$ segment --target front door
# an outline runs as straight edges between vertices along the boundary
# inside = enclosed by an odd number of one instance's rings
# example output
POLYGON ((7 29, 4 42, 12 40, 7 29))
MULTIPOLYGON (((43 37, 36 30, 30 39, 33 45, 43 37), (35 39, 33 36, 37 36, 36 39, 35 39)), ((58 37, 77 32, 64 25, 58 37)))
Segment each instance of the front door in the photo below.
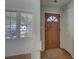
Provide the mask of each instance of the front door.
POLYGON ((49 13, 45 13, 45 49, 59 48, 60 48, 60 14, 49 13))

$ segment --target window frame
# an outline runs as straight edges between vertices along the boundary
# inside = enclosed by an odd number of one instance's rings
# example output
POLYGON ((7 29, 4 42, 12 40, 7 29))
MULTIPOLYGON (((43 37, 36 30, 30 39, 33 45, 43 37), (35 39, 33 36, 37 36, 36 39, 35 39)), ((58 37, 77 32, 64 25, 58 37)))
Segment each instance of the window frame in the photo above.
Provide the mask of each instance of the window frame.
MULTIPOLYGON (((15 12, 16 14, 16 38, 10 37, 10 39, 22 39, 28 37, 28 38, 32 37, 32 35, 30 36, 26 36, 22 38, 21 36, 20 38, 21 33, 20 35, 20 31, 21 19, 21 13, 31 14, 32 16, 31 22, 33 18, 32 12, 21 11, 13 10, 5 10, 5 12, 15 12)), ((5 18, 5 20, 6 20, 6 19, 5 18)), ((11 24, 10 25, 11 27, 11 24)), ((31 23, 31 25, 32 25, 32 24, 31 23)), ((32 27, 31 28, 32 30, 32 27)), ((31 32, 31 34, 32 34, 32 33, 31 32)), ((6 38, 5 37, 5 39, 6 39, 6 38)))

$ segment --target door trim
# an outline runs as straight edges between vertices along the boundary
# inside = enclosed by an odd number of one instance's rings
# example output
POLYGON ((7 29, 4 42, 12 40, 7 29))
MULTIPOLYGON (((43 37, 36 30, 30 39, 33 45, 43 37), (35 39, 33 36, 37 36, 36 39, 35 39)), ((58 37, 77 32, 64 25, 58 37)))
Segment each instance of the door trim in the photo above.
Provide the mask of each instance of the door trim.
POLYGON ((49 11, 43 11, 42 13, 43 17, 42 18, 44 19, 43 24, 44 22, 43 27, 43 29, 44 33, 43 31, 44 36, 42 38, 43 43, 41 44, 43 44, 42 47, 42 51, 46 50, 45 49, 45 13, 51 13, 60 14, 60 48, 63 48, 63 44, 61 43, 63 43, 62 36, 62 30, 61 32, 62 28, 62 24, 63 26, 62 21, 63 20, 62 16, 63 18, 62 13, 55 12, 49 11))
POLYGON ((48 28, 48 31, 47 30, 45 30, 45 51, 46 49, 51 49, 51 48, 60 48, 60 14, 56 14, 56 13, 47 13, 47 12, 44 13, 45 14, 45 29, 48 28), (47 19, 48 17, 53 16, 53 15, 58 18, 59 21, 58 21, 58 23, 54 23, 53 25, 54 25, 54 26, 51 26, 52 24, 51 24, 47 22, 47 19), (51 36, 51 32, 53 32, 51 36), (52 35, 54 35, 54 37, 52 37, 52 35), (57 25, 58 27, 56 27, 57 25), (55 38, 57 39, 55 40, 55 38), (55 29, 53 30, 53 29, 55 29), (51 30, 49 31, 49 30, 51 30), (52 40, 54 40, 52 41, 52 40), (55 27, 54 27, 55 26, 55 27), (56 36, 57 36, 57 37, 56 36), (48 39, 47 39, 48 38, 48 39), (48 42, 47 41, 48 41, 48 42))

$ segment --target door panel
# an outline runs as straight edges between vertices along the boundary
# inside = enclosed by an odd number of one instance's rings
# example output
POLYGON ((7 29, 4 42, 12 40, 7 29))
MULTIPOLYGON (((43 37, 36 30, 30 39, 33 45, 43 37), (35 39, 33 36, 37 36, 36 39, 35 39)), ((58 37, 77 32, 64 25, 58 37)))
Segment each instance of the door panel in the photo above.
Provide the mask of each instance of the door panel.
POLYGON ((60 48, 60 14, 55 14, 49 13, 45 13, 45 49, 56 48, 60 48), (55 21, 52 19, 58 19, 56 20, 58 21, 54 22, 55 21), (52 20, 53 20, 52 22, 51 20, 52 20), (55 18, 55 17, 56 17, 57 18, 55 18), (49 21, 48 22, 48 20, 49 20, 49 21))

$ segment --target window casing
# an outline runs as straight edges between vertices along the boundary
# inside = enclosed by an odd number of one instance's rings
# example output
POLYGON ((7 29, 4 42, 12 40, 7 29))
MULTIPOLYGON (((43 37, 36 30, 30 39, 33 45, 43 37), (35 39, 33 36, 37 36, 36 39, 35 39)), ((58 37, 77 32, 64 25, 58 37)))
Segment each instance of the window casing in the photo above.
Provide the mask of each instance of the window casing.
POLYGON ((6 11, 5 14, 5 39, 16 39, 19 38, 17 39, 28 37, 32 37, 32 13, 23 12, 19 11, 6 11))

